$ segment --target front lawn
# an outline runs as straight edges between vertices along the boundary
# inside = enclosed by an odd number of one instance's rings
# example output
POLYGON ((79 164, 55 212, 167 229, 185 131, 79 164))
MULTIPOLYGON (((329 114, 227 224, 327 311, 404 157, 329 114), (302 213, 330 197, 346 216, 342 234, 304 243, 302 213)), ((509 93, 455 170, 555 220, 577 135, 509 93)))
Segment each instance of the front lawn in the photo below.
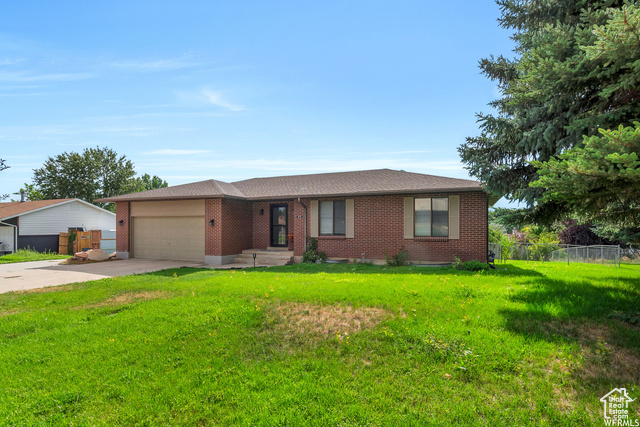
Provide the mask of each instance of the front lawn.
POLYGON ((34 250, 28 249, 21 249, 13 253, 1 256, 0 257, 0 264, 16 263, 33 261, 52 260, 69 258, 69 255, 60 255, 54 252, 38 252, 34 250))
MULTIPOLYGON (((301 265, 242 271, 180 269, 0 295, 0 369, 1 375, 0 418, 6 425, 318 425, 567 425, 603 425, 601 397, 615 387, 626 387, 632 399, 640 396, 640 267, 573 264, 511 262, 494 271, 468 273, 442 268, 397 268, 360 265, 301 265)), ((640 416, 640 399, 630 404, 634 416, 640 416)))

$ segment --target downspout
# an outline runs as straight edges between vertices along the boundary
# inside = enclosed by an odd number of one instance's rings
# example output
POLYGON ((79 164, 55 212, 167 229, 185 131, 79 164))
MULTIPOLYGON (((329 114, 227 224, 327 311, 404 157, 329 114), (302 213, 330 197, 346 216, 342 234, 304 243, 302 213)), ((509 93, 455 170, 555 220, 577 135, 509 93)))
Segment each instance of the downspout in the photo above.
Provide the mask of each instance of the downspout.
POLYGON ((19 228, 15 225, 10 224, 0 221, 0 224, 12 227, 14 228, 14 240, 13 253, 15 253, 17 249, 17 228, 19 228))
POLYGON ((489 198, 489 194, 487 194, 486 203, 486 212, 485 216, 486 220, 486 237, 485 254, 485 258, 488 262, 489 248, 488 250, 489 240, 489 222, 488 218, 489 198))
POLYGON ((307 236, 307 210, 306 206, 302 203, 300 197, 298 197, 298 201, 302 206, 303 207, 305 212, 304 217, 304 250, 306 250, 307 242, 306 240, 307 236))

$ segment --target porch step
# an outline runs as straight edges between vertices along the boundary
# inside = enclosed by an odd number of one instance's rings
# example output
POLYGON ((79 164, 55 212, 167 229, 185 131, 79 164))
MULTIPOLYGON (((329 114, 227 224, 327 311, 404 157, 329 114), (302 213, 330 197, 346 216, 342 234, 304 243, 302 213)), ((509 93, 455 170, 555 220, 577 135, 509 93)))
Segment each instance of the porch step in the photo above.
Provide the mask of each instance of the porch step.
POLYGON ((253 255, 255 252, 256 256, 255 261, 256 265, 269 265, 273 266, 278 265, 284 265, 291 264, 294 255, 293 251, 283 250, 274 251, 270 250, 254 250, 251 249, 247 250, 243 250, 242 254, 235 258, 234 263, 253 264, 253 255))

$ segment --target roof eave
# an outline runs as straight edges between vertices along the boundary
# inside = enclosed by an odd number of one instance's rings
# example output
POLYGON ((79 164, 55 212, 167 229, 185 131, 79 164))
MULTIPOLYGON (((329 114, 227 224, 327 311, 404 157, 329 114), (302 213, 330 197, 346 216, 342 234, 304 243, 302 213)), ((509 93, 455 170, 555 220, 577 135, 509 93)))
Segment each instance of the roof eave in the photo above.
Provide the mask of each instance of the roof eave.
POLYGON ((374 191, 331 193, 299 194, 291 194, 264 196, 246 197, 227 195, 199 195, 177 196, 139 198, 110 198, 96 199, 97 202, 104 203, 131 202, 157 201, 170 200, 186 200, 209 199, 227 198, 239 200, 257 201, 262 200, 272 200, 299 199, 337 197, 346 197, 390 195, 407 194, 424 194, 447 193, 480 192, 485 192, 481 187, 463 187, 453 188, 449 187, 447 188, 425 189, 401 190, 379 191, 374 191))
POLYGON ((117 198, 119 199, 110 198, 96 199, 95 202, 106 203, 129 202, 159 201, 168 200, 189 200, 210 199, 227 198, 241 200, 247 200, 247 198, 238 196, 228 195, 190 195, 188 196, 175 196, 159 197, 137 198, 117 198))
POLYGON ((402 190, 380 191, 357 192, 343 193, 302 194, 292 195, 266 196, 247 197, 247 200, 269 200, 276 199, 280 200, 289 199, 299 199, 341 197, 375 196, 390 195, 415 194, 455 193, 470 192, 484 192, 483 188, 475 187, 463 187, 459 188, 446 188, 430 189, 402 190))

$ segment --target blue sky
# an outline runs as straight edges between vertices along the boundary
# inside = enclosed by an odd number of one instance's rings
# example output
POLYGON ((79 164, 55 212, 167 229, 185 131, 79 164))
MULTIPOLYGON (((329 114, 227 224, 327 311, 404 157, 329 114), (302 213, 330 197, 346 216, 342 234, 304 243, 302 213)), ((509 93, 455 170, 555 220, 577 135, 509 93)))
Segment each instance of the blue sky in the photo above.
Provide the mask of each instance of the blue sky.
POLYGON ((475 113, 490 110, 486 104, 498 96, 495 85, 479 74, 478 60, 491 54, 511 54, 510 34, 497 26, 498 8, 493 1, 434 2, 428 1, 335 1, 313 2, 285 1, 149 1, 72 2, 66 1, 4 2, 0 14, 0 156, 12 167, 0 173, 0 194, 16 192, 49 156, 96 146, 111 148, 133 160, 138 174, 158 175, 173 185, 212 178, 233 181, 253 177, 380 168, 402 169, 422 173, 467 178, 456 149, 467 136, 478 135, 475 113))

